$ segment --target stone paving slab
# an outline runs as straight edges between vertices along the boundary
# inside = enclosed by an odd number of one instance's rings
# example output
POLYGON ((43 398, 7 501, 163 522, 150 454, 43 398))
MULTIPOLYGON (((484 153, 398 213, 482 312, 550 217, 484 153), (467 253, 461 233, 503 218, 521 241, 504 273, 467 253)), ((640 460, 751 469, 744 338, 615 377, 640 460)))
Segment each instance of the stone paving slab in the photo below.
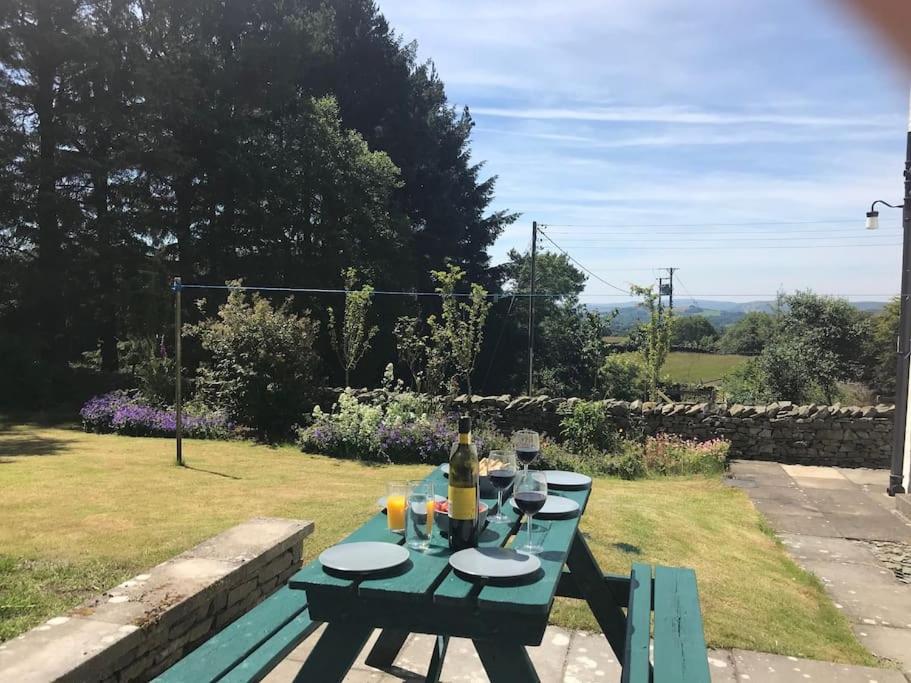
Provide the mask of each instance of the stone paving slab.
MULTIPOLYGON (((903 675, 895 670, 843 665, 741 650, 709 650, 708 659, 712 683, 742 683, 748 681, 775 683, 813 680, 836 683, 908 683, 903 675)), ((542 683, 619 683, 621 674, 621 667, 601 634, 569 631, 552 626, 547 629, 541 646, 528 648, 529 655, 536 667, 542 683)), ((430 659, 433 637, 417 633, 409 638, 391 671, 380 671, 366 666, 363 661, 372 644, 371 640, 344 681, 350 683, 421 683, 430 659)), ((490 683, 470 640, 453 638, 450 643, 441 678, 442 683, 490 683)), ((306 641, 264 679, 264 683, 290 683, 299 670, 301 663, 312 648, 306 641)), ((885 637, 889 635, 873 634, 872 629, 868 637, 885 637)), ((315 641, 319 631, 307 641, 315 641)))
POLYGON ((889 474, 888 470, 861 468, 835 468, 843 476, 852 482, 861 486, 877 487, 884 490, 888 484, 889 480, 889 474))
POLYGON ((801 565, 806 560, 811 560, 823 562, 827 561, 866 565, 877 568, 881 568, 876 558, 870 550, 860 543, 842 538, 826 537, 820 537, 781 533, 779 537, 791 555, 797 559, 801 565))
POLYGON ((819 681, 823 683, 908 683, 900 671, 837 664, 735 649, 732 654, 739 681, 774 681, 778 683, 805 683, 809 681, 819 681))
POLYGON ((789 512, 787 508, 766 506, 760 501, 754 501, 757 508, 769 521, 775 530, 785 533, 804 535, 835 537, 841 536, 834 526, 825 516, 818 512, 809 513, 801 511, 789 512))
POLYGON ((888 658, 900 664, 904 671, 911 672, 911 629, 905 628, 895 628, 884 626, 860 625, 854 629, 860 640, 868 649, 879 656, 888 658))
POLYGON ((895 580, 894 575, 889 571, 880 567, 828 561, 803 560, 802 564, 820 579, 835 602, 851 621, 859 624, 882 625, 900 625, 905 628, 911 620, 911 589, 895 580))

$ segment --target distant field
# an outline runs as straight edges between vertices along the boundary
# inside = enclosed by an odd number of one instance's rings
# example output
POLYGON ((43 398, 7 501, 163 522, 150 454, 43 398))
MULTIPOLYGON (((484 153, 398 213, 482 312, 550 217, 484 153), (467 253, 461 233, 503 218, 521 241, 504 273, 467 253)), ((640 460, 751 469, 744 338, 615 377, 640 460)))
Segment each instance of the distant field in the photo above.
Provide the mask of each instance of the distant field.
POLYGON ((729 355, 681 352, 670 352, 663 370, 670 382, 691 384, 702 383, 717 385, 722 377, 729 372, 745 363, 749 357, 740 355, 729 355))

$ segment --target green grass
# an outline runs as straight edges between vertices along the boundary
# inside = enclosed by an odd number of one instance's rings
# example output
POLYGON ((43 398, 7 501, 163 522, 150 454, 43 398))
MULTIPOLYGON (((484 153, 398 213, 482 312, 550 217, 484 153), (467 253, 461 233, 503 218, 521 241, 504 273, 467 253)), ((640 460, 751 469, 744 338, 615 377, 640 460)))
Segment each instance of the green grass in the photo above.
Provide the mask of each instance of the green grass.
POLYGON ((724 375, 747 362, 748 356, 671 351, 668 355, 662 374, 669 382, 691 384, 703 383, 717 385, 724 375))
MULTIPOLYGON (((386 480, 423 477, 429 469, 423 466, 373 466, 302 454, 292 447, 270 447, 242 442, 184 442, 189 469, 175 468, 171 440, 92 435, 61 428, 7 425, 0 430, 0 584, 0 640, 6 639, 74 605, 90 593, 103 590, 251 516, 266 515, 315 520, 317 530, 304 544, 309 559, 369 518, 386 480)), ((847 623, 812 576, 800 570, 762 526, 762 520, 743 492, 706 478, 679 478, 629 482, 598 478, 582 526, 604 570, 627 573, 632 560, 693 567, 697 573, 708 641, 713 647, 737 647, 844 662, 872 664, 875 660, 853 637, 847 623)), ((566 626, 596 628, 583 603, 561 599, 553 613, 553 622, 566 626)))

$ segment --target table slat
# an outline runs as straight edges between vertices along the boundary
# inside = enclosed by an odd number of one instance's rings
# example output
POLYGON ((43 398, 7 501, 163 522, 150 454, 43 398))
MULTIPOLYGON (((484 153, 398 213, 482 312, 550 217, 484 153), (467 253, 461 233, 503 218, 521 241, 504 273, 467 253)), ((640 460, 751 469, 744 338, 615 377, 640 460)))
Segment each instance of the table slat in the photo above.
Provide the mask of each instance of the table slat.
MULTIPOLYGON (((479 607, 495 609, 517 609, 525 611, 549 611, 570 546, 579 524, 580 515, 566 519, 535 520, 535 525, 544 551, 538 556, 542 565, 543 576, 537 582, 527 585, 511 586, 487 585, 479 592, 478 601, 479 607)), ((549 495, 557 495, 574 500, 580 505, 580 512, 585 504, 589 494, 588 490, 581 491, 552 491, 549 495)), ((513 545, 520 545, 525 542, 525 531, 523 528, 513 540, 513 545)))

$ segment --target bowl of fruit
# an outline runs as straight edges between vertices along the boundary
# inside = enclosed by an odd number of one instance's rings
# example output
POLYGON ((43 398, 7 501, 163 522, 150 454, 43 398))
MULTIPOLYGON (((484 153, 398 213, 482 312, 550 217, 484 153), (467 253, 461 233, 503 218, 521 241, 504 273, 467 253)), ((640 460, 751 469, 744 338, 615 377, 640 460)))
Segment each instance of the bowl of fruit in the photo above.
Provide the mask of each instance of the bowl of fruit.
MULTIPOLYGON (((449 517, 449 500, 443 500, 441 501, 437 500, 434 504, 434 519, 442 535, 448 535, 449 517)), ((487 518, 488 510, 488 505, 483 502, 479 502, 479 526, 483 528, 487 518)))

